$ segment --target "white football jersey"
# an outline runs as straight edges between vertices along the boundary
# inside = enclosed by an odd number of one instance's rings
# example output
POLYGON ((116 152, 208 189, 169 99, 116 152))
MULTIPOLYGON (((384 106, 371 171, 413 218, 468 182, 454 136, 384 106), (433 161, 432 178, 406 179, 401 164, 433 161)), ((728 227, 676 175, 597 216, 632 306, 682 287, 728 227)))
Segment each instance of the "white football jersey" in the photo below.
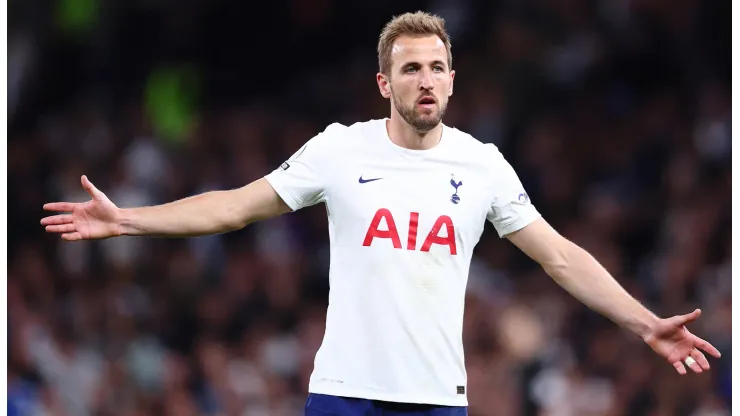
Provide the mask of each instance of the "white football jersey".
POLYGON ((325 337, 316 356, 309 387, 311 393, 397 402, 459 406, 467 406, 467 386, 462 334, 465 293, 472 253, 483 231, 486 219, 491 221, 500 236, 519 230, 539 217, 513 169, 494 145, 485 144, 454 128, 444 126, 440 143, 430 150, 409 150, 395 144, 389 139, 385 118, 346 126, 335 123, 310 140, 285 163, 265 178, 293 211, 322 202, 327 206, 330 242, 330 288, 325 337))

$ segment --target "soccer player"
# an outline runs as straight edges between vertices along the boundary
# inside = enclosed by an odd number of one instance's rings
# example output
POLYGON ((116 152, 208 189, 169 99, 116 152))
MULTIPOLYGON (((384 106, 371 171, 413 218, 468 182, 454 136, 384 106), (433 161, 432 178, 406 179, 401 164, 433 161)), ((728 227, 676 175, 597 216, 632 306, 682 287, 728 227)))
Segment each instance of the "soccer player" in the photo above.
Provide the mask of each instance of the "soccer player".
POLYGON ((384 27, 378 43, 379 71, 375 77, 381 95, 390 100, 390 117, 347 125, 334 123, 312 138, 288 160, 268 175, 239 189, 210 192, 158 206, 121 210, 83 175, 80 182, 92 199, 83 203, 56 202, 45 205, 43 209, 60 213, 40 220, 48 232, 57 233, 66 241, 109 238, 123 235, 177 237, 200 236, 237 230, 255 222, 323 202, 327 206, 330 238, 330 292, 325 336, 316 358, 305 409, 307 415, 462 415, 467 413, 466 380, 462 340, 464 297, 472 253, 488 219, 497 231, 543 267, 554 280, 577 299, 643 339, 659 355, 668 361, 680 375, 687 373, 684 363, 697 374, 711 367, 700 349, 714 356, 721 355, 713 346, 689 332, 685 326, 699 317, 700 310, 662 320, 628 294, 591 255, 556 232, 539 214, 510 165, 493 144, 484 144, 461 131, 441 123, 455 84, 450 41, 441 18, 420 11, 395 17, 384 27))

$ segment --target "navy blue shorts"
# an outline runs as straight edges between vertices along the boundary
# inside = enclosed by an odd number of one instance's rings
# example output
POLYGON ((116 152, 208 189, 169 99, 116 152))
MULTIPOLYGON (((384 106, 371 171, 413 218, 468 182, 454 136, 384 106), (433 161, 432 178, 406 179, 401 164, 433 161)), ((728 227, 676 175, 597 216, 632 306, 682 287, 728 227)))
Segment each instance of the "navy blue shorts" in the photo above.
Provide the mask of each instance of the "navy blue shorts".
POLYGON ((467 416, 467 407, 457 407, 422 404, 395 403, 364 399, 342 397, 310 393, 307 399, 305 407, 305 416, 467 416))

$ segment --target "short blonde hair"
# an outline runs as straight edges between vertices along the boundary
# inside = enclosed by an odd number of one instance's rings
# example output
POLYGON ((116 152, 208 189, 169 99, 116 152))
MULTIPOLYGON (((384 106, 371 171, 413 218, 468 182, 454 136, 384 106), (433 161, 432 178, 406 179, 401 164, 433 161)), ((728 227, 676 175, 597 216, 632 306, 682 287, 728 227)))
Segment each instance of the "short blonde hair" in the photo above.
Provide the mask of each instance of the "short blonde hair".
POLYGON ((406 13, 402 15, 393 17, 385 26, 380 35, 377 49, 378 53, 379 67, 381 73, 389 74, 391 63, 391 55, 393 44, 397 38, 404 35, 417 36, 424 36, 435 35, 439 37, 446 47, 447 53, 448 68, 451 69, 452 59, 450 38, 445 28, 445 20, 439 16, 420 11, 413 13, 406 13))

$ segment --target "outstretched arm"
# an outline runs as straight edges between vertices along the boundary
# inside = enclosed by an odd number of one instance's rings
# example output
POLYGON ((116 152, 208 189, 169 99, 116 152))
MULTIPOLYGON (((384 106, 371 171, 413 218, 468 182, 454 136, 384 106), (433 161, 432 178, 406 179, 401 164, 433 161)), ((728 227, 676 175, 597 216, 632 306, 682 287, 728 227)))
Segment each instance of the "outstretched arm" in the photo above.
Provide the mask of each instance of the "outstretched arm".
POLYGON ((65 213, 43 218, 41 222, 48 232, 60 233, 62 238, 69 241, 88 239, 100 239, 124 235, 172 237, 191 237, 215 234, 238 230, 253 222, 273 217, 290 211, 290 209, 264 178, 238 189, 205 193, 162 205, 127 209, 120 209, 89 181, 85 175, 81 179, 83 188, 90 194, 92 200, 82 203, 56 202, 44 205, 44 210, 65 213))
POLYGON ((144 235, 188 237, 222 233, 238 230, 254 222, 274 217, 289 212, 289 208, 265 179, 261 178, 241 188, 230 190, 209 192, 183 199, 163 205, 122 210, 120 219, 123 235, 144 235))
POLYGON ((691 369, 698 373, 709 369, 709 363, 699 349, 703 350, 716 357, 720 356, 719 352, 710 344, 690 333, 684 326, 700 317, 699 309, 686 315, 664 319, 660 319, 627 293, 609 273, 587 252, 559 234, 544 219, 540 218, 529 225, 520 230, 507 235, 508 239, 531 258, 539 263, 543 268, 557 283, 587 306, 641 337, 656 352, 673 365, 680 374, 686 374, 684 363, 689 356, 693 359, 688 361, 691 369))

